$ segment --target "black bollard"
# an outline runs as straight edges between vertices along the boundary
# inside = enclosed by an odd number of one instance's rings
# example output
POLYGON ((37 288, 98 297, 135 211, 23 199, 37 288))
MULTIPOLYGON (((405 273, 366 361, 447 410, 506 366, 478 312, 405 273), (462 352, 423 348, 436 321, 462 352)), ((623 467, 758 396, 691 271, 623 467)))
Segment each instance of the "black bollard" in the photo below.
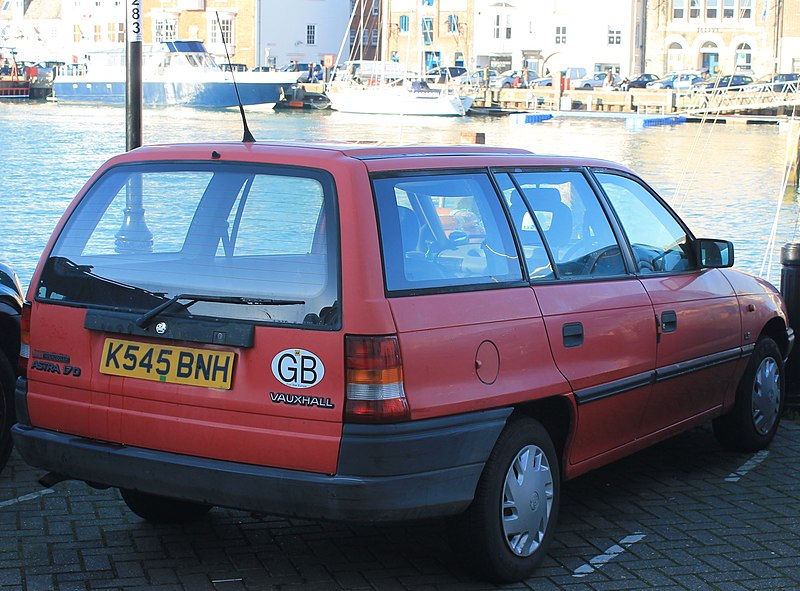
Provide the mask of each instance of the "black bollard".
MULTIPOLYGON (((796 335, 800 335, 800 243, 787 243, 781 249, 781 283, 780 290, 787 308, 789 323, 796 335)), ((787 401, 796 407, 800 403, 800 365, 800 347, 795 346, 786 363, 786 382, 787 401)))

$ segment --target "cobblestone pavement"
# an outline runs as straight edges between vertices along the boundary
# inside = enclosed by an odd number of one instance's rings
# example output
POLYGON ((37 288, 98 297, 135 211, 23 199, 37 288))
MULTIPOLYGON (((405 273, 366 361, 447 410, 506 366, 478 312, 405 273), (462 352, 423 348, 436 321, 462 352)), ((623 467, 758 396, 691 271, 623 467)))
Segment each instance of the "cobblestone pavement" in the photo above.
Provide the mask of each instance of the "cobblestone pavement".
POLYGON ((697 429, 566 484, 559 528, 551 553, 535 577, 517 585, 497 587, 469 579, 447 544, 444 525, 438 522, 399 526, 359 526, 253 516, 236 510, 214 509, 204 520, 185 526, 150 525, 129 512, 115 490, 96 491, 79 482, 62 483, 44 490, 35 481, 42 473, 25 465, 16 454, 0 477, 0 590, 103 590, 196 591, 372 589, 379 590, 478 590, 495 588, 549 590, 723 590, 800 589, 800 425, 785 421, 769 452, 739 454, 721 451, 708 427, 697 429))

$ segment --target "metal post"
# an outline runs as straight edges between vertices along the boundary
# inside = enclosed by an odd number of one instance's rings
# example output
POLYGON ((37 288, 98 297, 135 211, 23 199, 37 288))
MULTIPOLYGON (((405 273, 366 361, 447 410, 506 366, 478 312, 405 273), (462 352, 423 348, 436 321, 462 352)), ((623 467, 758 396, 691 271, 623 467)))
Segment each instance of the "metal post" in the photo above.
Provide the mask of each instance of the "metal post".
MULTIPOLYGON (((142 145, 142 53, 141 0, 129 0, 127 12, 126 93, 126 150, 130 151, 142 145)), ((126 206, 122 224, 116 235, 116 251, 122 253, 152 251, 153 237, 146 224, 142 195, 142 180, 140 175, 130 177, 126 187, 126 206)))
MULTIPOLYGON (((781 283, 780 290, 787 308, 789 324, 794 330, 796 334, 800 334, 800 243, 787 243, 781 249, 781 283)), ((800 352, 796 346, 788 359, 786 364, 787 392, 787 402, 796 405, 800 403, 797 386, 800 379, 800 352)))
POLYGON ((130 151, 142 145, 142 51, 141 0, 129 0, 128 4, 126 33, 127 41, 126 66, 126 150, 130 151))

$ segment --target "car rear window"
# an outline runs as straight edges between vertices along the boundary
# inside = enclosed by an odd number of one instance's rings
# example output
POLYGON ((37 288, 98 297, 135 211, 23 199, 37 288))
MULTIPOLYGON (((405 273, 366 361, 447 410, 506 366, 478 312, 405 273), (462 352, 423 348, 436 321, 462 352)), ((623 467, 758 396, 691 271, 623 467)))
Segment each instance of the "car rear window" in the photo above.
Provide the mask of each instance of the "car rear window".
POLYGON ((210 296, 191 305, 191 315, 267 322, 315 325, 328 328, 338 326, 339 277, 338 232, 333 181, 325 171, 243 164, 213 162, 209 163, 153 163, 118 166, 109 170, 92 185, 68 220, 45 264, 36 297, 61 303, 137 311, 148 310, 179 294, 210 296), (223 301, 207 301, 218 295, 223 301))
POLYGON ((486 174, 431 174, 375 179, 373 183, 379 218, 386 286, 389 293, 431 288, 450 290, 462 288, 497 287, 522 279, 522 273, 512 234, 498 196, 486 174))

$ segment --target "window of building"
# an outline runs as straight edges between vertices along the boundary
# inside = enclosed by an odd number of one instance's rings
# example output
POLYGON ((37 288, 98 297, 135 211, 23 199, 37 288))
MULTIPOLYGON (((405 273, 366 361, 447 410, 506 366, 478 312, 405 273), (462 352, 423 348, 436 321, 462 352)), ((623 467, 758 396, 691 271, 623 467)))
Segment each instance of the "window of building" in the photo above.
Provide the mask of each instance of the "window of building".
POLYGON ((448 15, 448 33, 458 33, 458 15, 448 15))
POLYGON ((621 30, 609 28, 608 29, 608 45, 621 45, 621 30))
POLYGON ((371 39, 371 45, 373 46, 378 46, 379 31, 378 29, 374 29, 372 30, 371 39))
POLYGON ((373 0, 372 11, 372 15, 374 16, 378 16, 379 12, 379 0, 373 0))
POLYGON ((734 18, 735 8, 735 0, 723 0, 723 19, 730 19, 734 18))
POLYGON ((362 45, 366 47, 369 43, 370 35, 370 30, 366 28, 363 32, 362 37, 362 45))
POLYGON ((719 9, 719 0, 706 0, 706 19, 717 19, 719 15, 718 13, 719 9))
POLYGON ((433 42, 433 19, 429 17, 422 18, 422 29, 423 41, 425 45, 431 45, 433 42))
POLYGON ((215 18, 209 22, 209 38, 211 43, 214 44, 224 43, 230 45, 235 44, 234 39, 234 19, 229 15, 225 16, 218 14, 219 24, 215 18))
POLYGON ((736 60, 735 65, 737 71, 750 71, 752 68, 752 49, 750 45, 746 43, 740 43, 736 49, 736 60))
POLYGON ((689 15, 690 19, 696 19, 700 18, 701 13, 701 9, 700 0, 690 0, 690 4, 689 15))
POLYGON ((740 0, 740 19, 748 19, 752 18, 752 0, 740 0))
POLYGON ((422 5, 425 6, 433 6, 434 4, 434 0, 422 0, 422 5))
POLYGON ((355 29, 350 29, 350 46, 352 47, 355 45, 357 32, 355 29))
POLYGON ((83 36, 82 35, 81 29, 79 25, 74 25, 73 28, 73 41, 75 42, 79 42, 81 41, 83 36))
POLYGON ((306 45, 316 45, 316 25, 312 24, 307 25, 306 38, 306 45))
POLYGON ((681 19, 685 18, 686 0, 673 0, 673 19, 681 19))
POLYGON ((495 15, 493 31, 493 38, 498 39, 500 38, 500 15, 495 15))
POLYGON ((97 42, 101 42, 102 40, 102 26, 98 24, 94 26, 94 41, 97 42))
POLYGON ((505 32, 505 37, 506 39, 510 39, 512 38, 511 17, 510 15, 506 15, 505 32))
POLYGON ((403 15, 399 17, 399 29, 401 33, 408 33, 409 29, 409 18, 407 15, 403 15))
POLYGON ((125 30, 124 23, 108 23, 107 27, 108 35, 108 41, 115 43, 123 43, 125 39, 125 30))
POLYGON ((567 41, 566 26, 556 26, 555 44, 562 44, 560 45, 566 44, 567 41))
POLYGON ((171 18, 157 18, 154 21, 154 38, 155 42, 159 42, 170 41, 176 39, 177 33, 177 21, 171 18))

